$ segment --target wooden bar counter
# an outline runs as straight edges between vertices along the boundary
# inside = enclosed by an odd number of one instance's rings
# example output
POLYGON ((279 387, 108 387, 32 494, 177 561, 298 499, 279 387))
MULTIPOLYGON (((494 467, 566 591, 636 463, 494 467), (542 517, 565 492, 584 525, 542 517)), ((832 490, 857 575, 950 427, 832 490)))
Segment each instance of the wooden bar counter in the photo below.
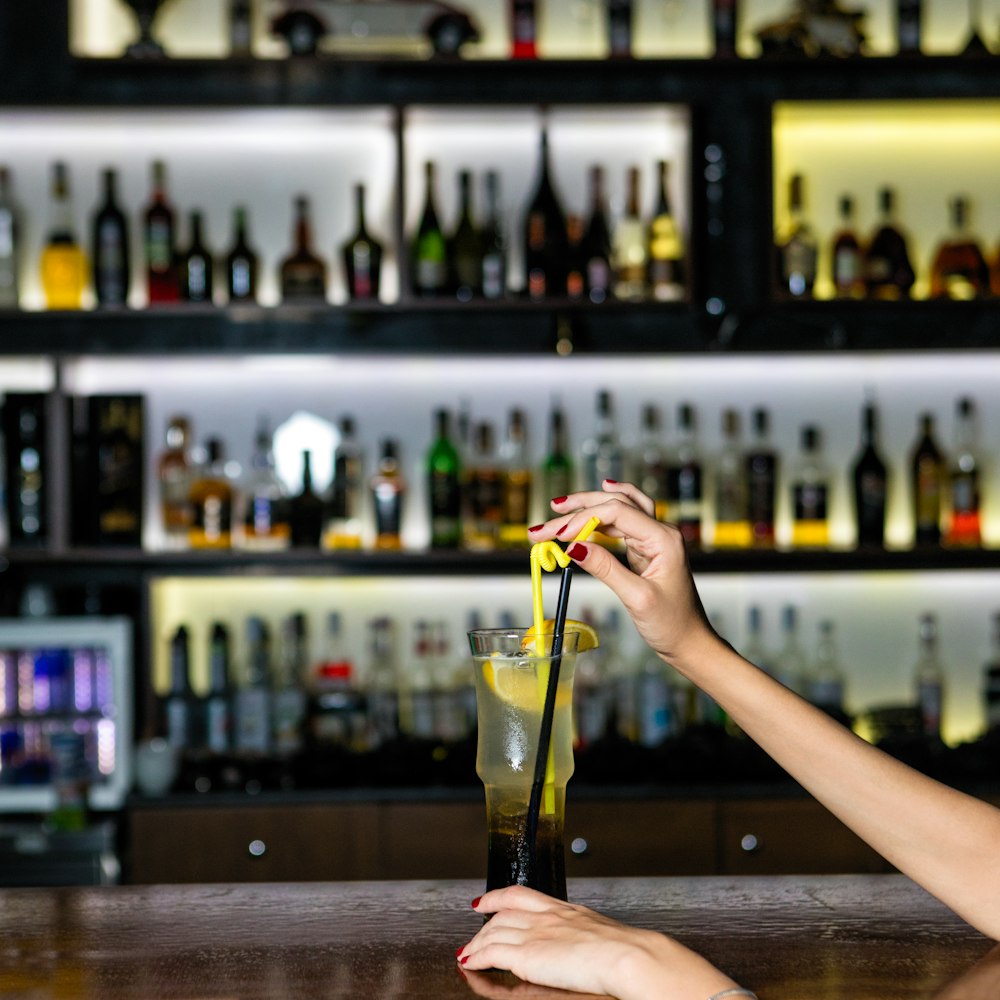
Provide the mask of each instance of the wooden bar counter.
MULTIPOLYGON (((0 997, 4 1000, 259 1000, 325 1000, 331 998, 565 997, 578 996, 521 984, 508 974, 462 975, 453 956, 480 925, 468 902, 483 889, 480 881, 377 882, 158 886, 0 890, 0 997)), ((930 1000, 987 954, 993 945, 910 882, 899 875, 580 879, 570 882, 570 897, 630 923, 668 932, 698 950, 768 1000, 930 1000)), ((975 999, 1000 996, 996 981, 992 991, 954 994, 975 999)))

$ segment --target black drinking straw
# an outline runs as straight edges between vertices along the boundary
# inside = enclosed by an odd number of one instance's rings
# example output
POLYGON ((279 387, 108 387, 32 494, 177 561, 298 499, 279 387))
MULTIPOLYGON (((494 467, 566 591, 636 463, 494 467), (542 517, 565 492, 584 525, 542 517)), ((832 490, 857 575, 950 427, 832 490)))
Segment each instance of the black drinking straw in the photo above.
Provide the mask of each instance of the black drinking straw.
POLYGON ((537 857, 536 850, 540 808, 551 739, 557 688, 561 663, 561 658, 571 579, 572 565, 563 568, 553 628, 551 660, 539 735, 533 780, 528 806, 526 836, 529 855, 529 881, 536 882, 537 857))

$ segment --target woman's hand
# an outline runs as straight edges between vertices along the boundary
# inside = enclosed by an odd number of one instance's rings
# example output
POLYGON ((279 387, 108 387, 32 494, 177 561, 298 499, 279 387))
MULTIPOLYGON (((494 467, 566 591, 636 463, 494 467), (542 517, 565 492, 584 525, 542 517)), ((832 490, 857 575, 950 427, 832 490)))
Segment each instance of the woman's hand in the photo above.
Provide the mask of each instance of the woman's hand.
POLYGON ((529 537, 532 542, 573 537, 593 515, 600 518, 602 534, 624 540, 629 568, 604 547, 595 543, 574 543, 567 551, 571 558, 593 576, 603 581, 619 598, 646 643, 667 661, 679 667, 690 649, 714 637, 690 574, 683 538, 675 526, 655 521, 653 501, 632 484, 605 481, 602 492, 579 492, 552 502, 552 508, 561 515, 530 530, 529 537))
POLYGON ((700 956, 670 938, 656 932, 628 927, 581 906, 564 902, 519 885, 486 893, 473 905, 478 913, 493 916, 457 956, 465 970, 505 969, 530 982, 564 990, 612 996, 626 1000, 701 1000, 736 984, 700 956))

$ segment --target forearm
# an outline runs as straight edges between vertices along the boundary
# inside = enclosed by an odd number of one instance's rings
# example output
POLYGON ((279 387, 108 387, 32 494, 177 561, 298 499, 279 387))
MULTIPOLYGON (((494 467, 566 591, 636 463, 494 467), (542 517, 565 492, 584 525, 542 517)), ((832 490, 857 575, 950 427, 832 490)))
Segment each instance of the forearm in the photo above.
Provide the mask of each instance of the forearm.
POLYGON ((718 702, 736 723, 807 790, 897 868, 911 877, 983 932, 1000 939, 1000 810, 931 780, 871 746, 746 661, 715 636, 702 632, 674 665, 718 702))

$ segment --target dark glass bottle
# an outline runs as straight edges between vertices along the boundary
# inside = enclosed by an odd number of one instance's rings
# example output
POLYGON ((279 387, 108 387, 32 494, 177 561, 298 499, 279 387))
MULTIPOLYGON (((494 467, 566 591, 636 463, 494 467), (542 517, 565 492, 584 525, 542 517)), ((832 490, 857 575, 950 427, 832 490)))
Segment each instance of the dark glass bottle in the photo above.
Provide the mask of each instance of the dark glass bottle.
POLYGON ((11 171, 6 165, 0 165, 0 309, 17 309, 19 304, 19 298, 21 239, 20 212, 11 195, 11 171))
POLYGON ((988 296, 990 292, 990 279, 989 268, 978 242, 968 227, 969 201, 963 196, 956 196, 950 201, 951 223, 952 228, 948 237, 936 249, 931 268, 930 297, 966 300, 988 296))
POLYGON ((397 442, 388 438, 383 442, 380 459, 370 484, 375 521, 375 548, 397 550, 402 547, 401 527, 406 485, 400 469, 399 452, 397 442))
POLYGON ((590 211, 583 239, 587 296, 591 302, 599 304, 607 300, 611 289, 611 238, 606 199, 603 167, 594 165, 590 172, 590 211))
POLYGON ((928 412, 920 415, 918 439, 911 456, 911 484, 914 524, 914 542, 916 546, 937 545, 941 539, 941 516, 946 473, 944 457, 935 440, 933 415, 928 412))
POLYGON ((169 645, 170 687, 163 704, 165 733, 168 743, 178 754, 187 751, 199 744, 196 721, 197 716, 195 695, 191 684, 190 669, 189 629, 181 624, 171 637, 169 645))
POLYGON ((114 169, 106 169, 103 173, 104 194, 102 202, 93 220, 93 240, 92 249, 94 289, 97 302, 99 306, 123 306, 127 304, 130 280, 130 260, 128 226, 127 220, 116 199, 117 175, 114 169))
POLYGON ((839 204, 840 226, 833 238, 831 250, 832 270, 832 280, 836 297, 844 299, 853 298, 864 298, 865 292, 862 249, 854 225, 854 201, 851 196, 845 195, 840 198, 839 204))
POLYGON ((887 494, 887 469, 878 449, 878 416, 875 404, 868 401, 863 410, 860 453, 853 467, 853 489, 857 536, 858 547, 884 547, 887 494))
POLYGON ((667 518, 677 525, 685 541, 694 548, 700 546, 702 541, 703 507, 703 467, 698 443, 695 410, 691 404, 683 403, 678 408, 678 439, 675 449, 668 460, 667 481, 667 518))
POLYGON ((212 303, 213 295, 214 261, 204 242, 202 228, 203 219, 201 211, 193 211, 190 216, 191 241, 187 250, 180 257, 180 268, 181 293, 184 301, 195 303, 212 303))
POLYGON ((209 687, 205 703, 205 744, 209 752, 220 755, 229 753, 233 747, 233 692, 230 661, 230 638, 228 628, 221 622, 216 621, 212 624, 209 643, 209 687))
POLYGON ((281 262, 280 277, 282 301, 287 303, 322 304, 326 303, 327 285, 327 266, 312 248, 312 232, 309 201, 305 196, 295 198, 295 220, 292 252, 281 262))
POLYGON ((586 285, 586 250, 583 242, 584 232, 584 225, 581 217, 574 214, 569 214, 566 219, 567 241, 566 276, 566 296, 573 301, 579 301, 585 297, 586 285))
POLYGON ((334 450, 332 465, 332 476, 327 493, 327 520, 324 532, 324 544, 331 549, 360 548, 362 543, 362 527, 363 453, 356 436, 354 418, 346 415, 339 419, 340 436, 334 450))
POLYGON ((342 251, 348 294, 351 300, 377 300, 379 295, 381 266, 383 251, 382 246, 367 230, 365 207, 365 189, 363 184, 356 184, 354 189, 355 199, 356 228, 354 233, 344 245, 342 251))
POLYGON ((770 415, 767 409, 758 406, 751 415, 752 439, 746 455, 745 463, 747 483, 747 501, 752 545, 759 547, 773 547, 775 540, 776 502, 778 471, 778 458, 770 438, 770 415))
POLYGON ((152 189, 150 201, 144 215, 144 239, 148 301, 152 305, 177 302, 180 296, 180 287, 176 268, 175 215, 167 196, 166 166, 161 160, 152 163, 152 189))
POLYGON ((895 197, 892 189, 887 187, 881 190, 879 196, 881 216, 880 221, 864 255, 864 279, 867 293, 870 297, 890 300, 908 298, 915 280, 915 274, 910 257, 906 238, 900 229, 894 217, 895 197))
POLYGON ((567 495, 574 491, 574 466, 571 451, 569 447, 565 414, 560 405, 553 405, 550 415, 548 451, 542 463, 543 502, 547 503, 551 498, 567 495))
POLYGON ((551 178, 549 158, 549 144, 547 131, 543 129, 540 139, 540 163, 538 180, 527 210, 525 221, 526 292, 533 301, 560 294, 566 288, 566 270, 567 240, 565 215, 551 178))
POLYGON ((632 0, 608 0, 607 7, 608 42, 609 56, 613 58, 629 58, 632 54, 633 5, 632 0))
POLYGON ((226 257, 226 280, 229 303, 255 303, 257 299, 257 284, 259 265, 258 256, 249 244, 248 235, 247 209, 238 206, 234 211, 234 233, 232 246, 226 257))
POLYGON ((481 286, 483 246, 481 236, 474 223, 472 212, 472 179, 470 171, 464 170, 459 173, 460 207, 458 221, 448 243, 449 286, 459 301, 469 301, 483 292, 481 286))
POLYGON ((461 464, 458 451, 452 438, 449 413, 444 409, 436 411, 434 416, 435 428, 434 439, 426 458, 430 527, 430 543, 432 548, 457 548, 461 540, 461 464))
POLYGON ((801 427, 800 438, 800 454, 790 474, 792 518, 792 543, 795 548, 826 548, 829 543, 829 521, 830 475, 822 456, 820 428, 810 425, 801 427))
POLYGON ((411 250, 413 291, 417 296, 432 297, 444 295, 447 287, 447 248, 436 205, 435 184, 435 164, 429 160, 425 165, 425 190, 424 203, 419 224, 413 240, 411 250))
POLYGON ((290 540, 292 547, 318 548, 321 542, 324 514, 324 505, 322 500, 314 489, 311 465, 311 453, 307 450, 302 452, 302 484, 299 492, 289 499, 289 513, 290 540))
POLYGON ((496 299, 504 297, 507 291, 507 243, 500 212, 499 177, 498 172, 490 170, 485 174, 486 211, 482 231, 481 285, 484 296, 489 299, 496 299))
POLYGON ((515 59, 533 59, 537 57, 536 27, 536 0, 508 0, 510 5, 511 41, 511 57, 515 59))

